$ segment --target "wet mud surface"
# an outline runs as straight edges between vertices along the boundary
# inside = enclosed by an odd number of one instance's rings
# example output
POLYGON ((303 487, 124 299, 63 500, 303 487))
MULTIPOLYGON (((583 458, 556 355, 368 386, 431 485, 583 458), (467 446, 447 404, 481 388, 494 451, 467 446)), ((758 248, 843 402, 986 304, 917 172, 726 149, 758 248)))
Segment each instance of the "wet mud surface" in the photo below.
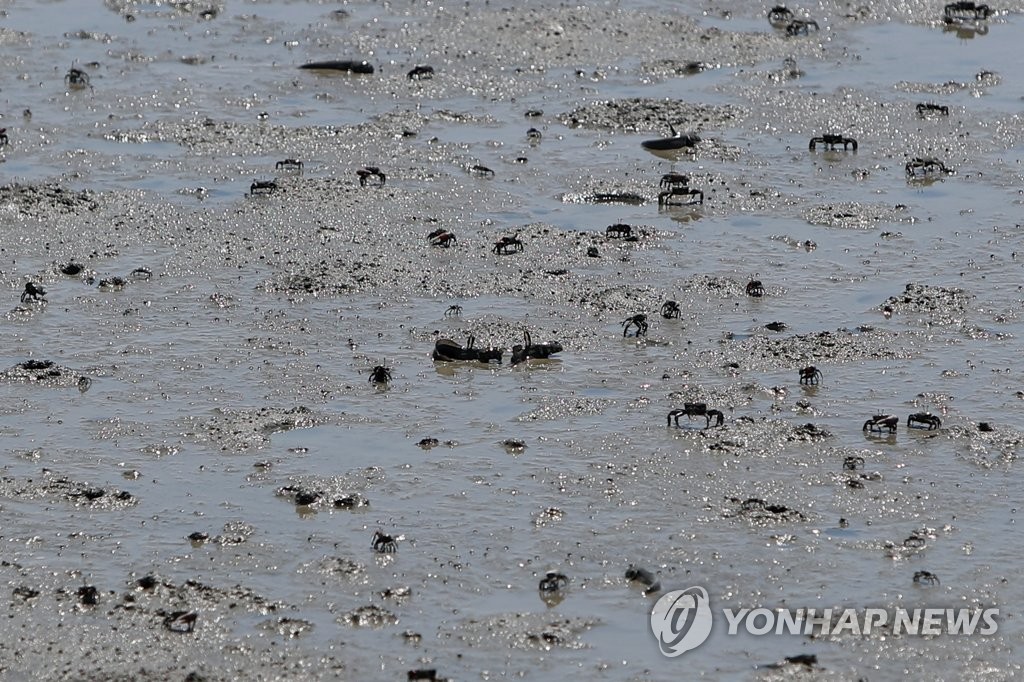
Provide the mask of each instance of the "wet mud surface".
POLYGON ((438 6, 433 4, 189 3, 104 2, 74 21, 12 2, 0 38, 5 50, 0 251, 7 301, 0 375, 0 546, 0 678, 64 680, 405 679, 412 670, 452 679, 810 679, 942 678, 1008 680, 1021 675, 1015 523, 1021 484, 1020 289, 1020 76, 983 48, 1020 29, 1023 4, 1008 3, 981 28, 945 31, 941 3, 919 1, 857 8, 831 2, 815 7, 819 31, 787 36, 748 3, 438 6), (1000 631, 991 637, 730 637, 719 632, 682 662, 662 657, 649 631, 649 608, 661 591, 705 585, 717 607, 1000 607, 1000 631), (441 342, 502 353, 503 362, 431 360, 441 342), (693 138, 668 155, 641 146, 676 131, 693 138), (665 203, 672 182, 701 190, 701 202, 665 203), (953 173, 911 173, 906 164, 935 156, 953 173), (917 412, 942 418, 934 430, 906 423, 917 412), (831 134, 856 140, 855 151, 820 141, 831 134), (871 426, 889 414, 900 417, 895 432, 871 426))

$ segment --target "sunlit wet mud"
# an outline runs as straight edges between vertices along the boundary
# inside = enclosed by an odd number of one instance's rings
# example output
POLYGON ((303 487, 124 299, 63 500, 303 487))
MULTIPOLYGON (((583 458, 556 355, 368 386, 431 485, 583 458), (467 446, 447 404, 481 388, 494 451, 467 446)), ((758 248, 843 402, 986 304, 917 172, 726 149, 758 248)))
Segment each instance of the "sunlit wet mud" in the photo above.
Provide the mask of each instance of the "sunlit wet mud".
POLYGON ((405 679, 410 670, 452 679, 961 679, 1011 680, 1022 674, 1015 524, 1020 496, 1021 390, 1021 75, 1012 59, 1024 5, 1011 3, 980 24, 944 24, 942 2, 815 6, 816 31, 787 36, 750 3, 442 6, 431 3, 97 3, 87 11, 62 3, 8 2, 0 35, 4 48, 0 269, 8 294, 3 320, 0 504, 0 585, 7 589, 0 669, 5 680, 405 679), (706 644, 678 659, 663 658, 649 628, 649 610, 660 592, 703 585, 716 608, 1000 608, 999 631, 989 637, 728 636, 719 622, 706 644), (438 340, 502 355, 502 363, 431 360, 438 340), (374 66, 368 69, 299 69, 327 59, 374 66))

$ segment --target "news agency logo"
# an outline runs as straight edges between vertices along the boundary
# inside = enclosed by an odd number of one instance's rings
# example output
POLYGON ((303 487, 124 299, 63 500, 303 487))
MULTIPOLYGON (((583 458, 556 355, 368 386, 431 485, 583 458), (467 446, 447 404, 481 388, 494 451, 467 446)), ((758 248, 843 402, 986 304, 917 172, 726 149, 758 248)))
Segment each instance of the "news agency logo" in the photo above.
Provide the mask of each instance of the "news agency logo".
MULTIPOLYGON (((850 635, 863 636, 878 633, 894 636, 967 636, 971 635, 990 636, 997 633, 999 609, 944 608, 894 609, 871 608, 817 609, 811 608, 789 609, 747 608, 735 609, 721 609, 727 625, 727 635, 737 635, 742 627, 749 635, 799 635, 821 637, 850 635)), ((713 616, 707 591, 703 587, 695 586, 665 593, 653 606, 650 615, 650 625, 662 654, 668 657, 676 657, 703 644, 712 632, 713 616)))
POLYGON ((701 645, 710 635, 712 627, 712 615, 708 594, 703 587, 696 586, 685 589, 669 592, 662 596, 653 606, 650 617, 652 631, 658 640, 661 653, 668 657, 678 656, 701 645))

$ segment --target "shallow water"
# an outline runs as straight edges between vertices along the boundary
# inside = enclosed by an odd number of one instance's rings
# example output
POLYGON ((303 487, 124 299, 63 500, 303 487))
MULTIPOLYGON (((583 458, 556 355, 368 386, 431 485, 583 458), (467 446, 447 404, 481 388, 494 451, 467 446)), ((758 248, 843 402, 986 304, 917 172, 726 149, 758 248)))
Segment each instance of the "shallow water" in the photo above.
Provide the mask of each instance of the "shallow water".
MULTIPOLYGON (((139 674, 132 660, 78 663, 82 649, 114 647, 115 598, 142 574, 227 588, 239 585, 286 606, 275 614, 217 604, 166 604, 201 612, 195 635, 167 633, 156 619, 125 651, 152 645, 153 669, 229 676, 238 651, 268 678, 333 678, 320 656, 342 661, 348 678, 391 679, 425 666, 453 679, 646 679, 762 677, 1012 679, 1021 672, 1014 532, 1022 480, 1018 464, 1020 296, 1021 76, 1006 62, 1022 25, 1019 12, 992 19, 989 33, 966 40, 930 21, 932 11, 852 23, 829 9, 812 47, 792 42, 803 77, 773 82, 781 58, 725 64, 689 77, 662 77, 644 70, 649 51, 688 60, 701 46, 636 45, 533 66, 499 53, 420 53, 419 31, 445 14, 431 3, 348 3, 344 20, 314 2, 229 3, 212 22, 162 4, 132 4, 133 22, 98 4, 8 2, 4 22, 3 122, 11 139, 2 167, 9 182, 56 180, 73 189, 122 192, 155 206, 96 239, 88 266, 104 277, 146 266, 155 276, 114 293, 52 275, 51 263, 86 257, 75 239, 4 205, 4 272, 12 310, 26 279, 48 272, 46 309, 6 315, 0 366, 47 358, 93 379, 88 392, 0 382, 3 475, 25 484, 53 475, 132 492, 138 505, 110 510, 22 493, 0 498, 5 556, 5 585, 38 585, 44 595, 24 609, 14 601, 0 671, 21 678, 77 679, 71 667, 139 674), (716 605, 733 607, 996 605, 1001 629, 992 639, 731 637, 720 632, 681 659, 662 658, 648 629, 649 598, 627 584, 622 573, 634 562, 657 572, 666 590, 704 584, 716 605), (458 289, 564 260, 572 278, 534 289, 460 297, 420 290, 291 297, 265 290, 267 280, 292 270, 289 247, 328 258, 338 243, 418 256, 424 270, 464 267, 458 289), (587 102, 646 96, 743 107, 743 120, 698 131, 728 149, 670 161, 644 152, 639 142, 667 134, 657 121, 641 130, 570 128, 560 117, 587 102), (430 195, 423 206, 385 200, 351 224, 302 204, 276 209, 243 196, 254 179, 275 177, 275 160, 304 158, 302 181, 346 179, 366 163, 386 168, 390 187, 430 195), (898 357, 760 359, 740 346, 778 319, 788 326, 777 338, 870 326, 888 333, 898 357), (600 260, 530 254, 542 242, 531 234, 525 253, 502 259, 476 255, 475 248, 533 223, 597 236, 619 221, 656 234, 637 245, 602 243, 600 260), (540 343, 565 333, 559 359, 512 367, 444 366, 429 361, 435 334, 511 347, 527 327, 540 343), (690 173, 709 198, 703 208, 606 205, 568 200, 599 185, 651 186, 668 171, 690 173), (914 311, 885 316, 878 307, 910 282, 964 289, 974 297, 947 321, 914 311), (580 301, 567 289, 590 277, 682 302, 682 320, 664 320, 640 297, 633 308, 580 301), (219 411, 310 407, 318 425, 267 434, 219 411), (210 148, 180 144, 159 125, 207 119, 239 127, 237 141, 210 148), (901 427, 895 437, 869 436, 859 427, 872 414, 940 413, 945 428, 937 434, 901 427), (297 507, 275 490, 302 483, 330 496, 363 493, 371 505, 355 510, 297 507), (706 434, 699 419, 666 429, 663 415, 694 396, 727 413, 726 431, 706 434), (759 524, 733 515, 729 497, 784 502, 807 519, 759 524), (375 77, 317 76, 295 68, 308 60, 367 57, 380 67, 375 77), (372 127, 374 117, 398 111, 429 116, 408 147, 372 127), (957 171, 929 184, 907 182, 903 164, 917 155, 940 155, 957 171), (720 295, 690 286, 700 275, 765 282, 767 296, 720 295), (457 228, 463 243, 444 254, 421 243, 425 216, 457 228), (43 644, 54 621, 73 632, 49 674, 40 671, 52 653, 17 638, 35 631, 43 644), (395 612, 397 624, 359 628, 338 622, 343 614, 369 603, 395 612), (537 597, 537 580, 548 570, 562 570, 571 580, 566 599, 550 609, 537 597), (104 609, 73 609, 53 594, 88 582, 105 590, 104 609), (807 151, 808 138, 831 130, 860 139, 858 153, 807 151), (298 131, 368 125, 354 152, 298 131), (841 462, 856 453, 883 479, 848 489, 841 462), (290 640, 263 625, 282 614, 312 622, 312 632, 290 640), (568 618, 587 624, 555 645, 535 638, 545 624, 568 618), (771 671, 763 666, 802 652, 818 655, 820 669, 771 671), (641 311, 651 316, 648 342, 622 337, 622 319, 641 311), (818 442, 787 441, 783 429, 811 422, 834 435, 818 442), (926 551, 904 554, 886 549, 920 528, 932 529, 926 551), (86 68, 93 88, 68 92, 62 79, 71 64, 86 68), (399 538, 395 555, 372 553, 369 539, 378 528, 399 538), (925 100, 950 106, 950 118, 918 120, 913 106, 925 100), (362 566, 355 578, 318 570, 333 556, 362 566), (814 363, 824 371, 820 387, 798 386, 796 368, 814 363), (439 67, 434 80, 411 84, 403 74, 419 62, 439 67), (387 389, 366 380, 379 363, 392 369, 387 389), (918 569, 939 574, 940 586, 914 585, 918 569), (493 180, 467 175, 471 162, 495 169, 493 180), (377 593, 403 585, 413 592, 404 602, 377 593), (983 88, 974 76, 987 68, 1003 80, 983 88), (306 667, 292 672, 276 655, 284 650, 306 667), (975 429, 982 420, 997 428, 990 441, 975 429), (545 135, 537 147, 524 136, 531 125, 545 135), (246 448, 213 427, 251 437, 246 448), (281 126, 268 140, 245 129, 281 126), (243 261, 245 240, 265 257, 243 261), (403 640, 405 630, 423 635, 418 647, 403 640), (540 620, 511 626, 518 612, 540 620)), ((761 13, 740 3, 729 16, 688 3, 594 5, 630 14, 643 7, 725 32, 769 32, 761 13)), ((568 11, 541 3, 528 9, 563 18, 568 11)))

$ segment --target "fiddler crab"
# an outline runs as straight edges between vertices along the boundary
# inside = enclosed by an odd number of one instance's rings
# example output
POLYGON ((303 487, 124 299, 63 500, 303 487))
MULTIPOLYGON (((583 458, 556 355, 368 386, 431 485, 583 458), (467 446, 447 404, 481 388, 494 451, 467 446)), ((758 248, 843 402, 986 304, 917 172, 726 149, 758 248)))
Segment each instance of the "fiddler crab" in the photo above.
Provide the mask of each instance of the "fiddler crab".
POLYGON ((940 584, 939 578, 935 573, 925 570, 919 570, 914 573, 913 580, 914 584, 936 585, 940 584))
POLYGON ((377 553, 388 554, 397 552, 397 547, 396 538, 379 530, 374 533, 371 542, 371 546, 377 553))
POLYGON ((446 310, 444 314, 445 317, 456 317, 462 315, 463 309, 461 305, 457 304, 451 304, 446 310))
POLYGON ((407 78, 411 80, 420 80, 433 78, 435 72, 432 66, 426 65, 419 65, 411 69, 407 74, 407 78))
POLYGON ((634 327, 636 328, 635 337, 646 335, 649 326, 647 320, 647 316, 644 314, 637 314, 628 318, 622 322, 623 326, 623 337, 627 336, 630 329, 634 327))
POLYGON ((918 103, 916 106, 916 110, 919 117, 925 118, 931 115, 940 115, 949 117, 949 107, 932 103, 918 103))
POLYGON ((807 366, 799 370, 799 384, 810 385, 818 384, 823 377, 822 372, 814 366, 807 366))
POLYGON ((569 580, 567 576, 561 573, 552 571, 548 571, 545 576, 539 583, 539 591, 542 593, 551 593, 558 592, 568 586, 569 580))
POLYGON ((64 79, 67 86, 72 89, 78 89, 91 88, 90 76, 84 71, 73 66, 66 74, 64 79))
POLYGON ((605 233, 608 238, 630 238, 632 235, 632 228, 629 224, 617 223, 619 224, 614 224, 607 227, 605 233))
POLYGON ((360 186, 366 186, 383 187, 386 182, 386 177, 379 167, 373 166, 367 166, 356 171, 359 180, 360 186))
POLYGON ((457 239, 454 233, 442 228, 440 228, 429 233, 427 237, 431 245, 447 248, 457 243, 457 239))
POLYGON ((29 302, 46 302, 46 291, 41 284, 30 281, 25 283, 24 291, 21 295, 20 299, 22 303, 29 302))
POLYGON ((786 27, 794 18, 793 12, 784 6, 778 5, 771 8, 767 14, 767 18, 769 22, 773 27, 781 29, 786 27))
POLYGON ((676 187, 684 187, 688 185, 690 180, 689 176, 684 174, 671 172, 663 175, 660 180, 660 188, 664 190, 676 187))
POLYGON ((513 236, 504 236, 494 243, 492 250, 494 254, 507 254, 513 251, 523 251, 524 247, 523 243, 519 238, 518 232, 513 236))
POLYGON ((855 471, 864 467, 865 465, 865 460, 862 456, 852 455, 845 458, 843 464, 843 469, 849 471, 855 471))
POLYGON ((787 36, 808 35, 812 26, 815 31, 820 31, 819 26, 815 20, 811 19, 794 19, 786 25, 785 29, 787 36))
POLYGON ((890 434, 896 433, 899 422, 899 417, 894 415, 883 415, 875 415, 864 423, 862 430, 868 432, 873 432, 882 433, 883 429, 887 429, 890 434))
POLYGON ((704 416, 706 419, 706 428, 710 428, 714 419, 716 427, 724 425, 724 415, 720 410, 714 409, 709 410, 706 403, 684 403, 684 407, 671 410, 667 416, 667 426, 671 426, 674 420, 676 426, 679 427, 679 418, 686 415, 691 421, 693 416, 704 416))
POLYGON ((690 179, 687 175, 676 173, 669 173, 662 176, 660 183, 662 190, 658 196, 659 206, 704 204, 704 194, 702 190, 692 189, 688 186, 690 179))
POLYGON ((289 158, 276 162, 275 169, 290 172, 301 173, 304 167, 303 162, 299 160, 289 158))
POLYGON ((278 188, 276 181, 255 180, 251 183, 250 190, 250 196, 269 195, 275 192, 278 188))
POLYGON ((858 147, 858 143, 856 139, 836 134, 824 134, 817 137, 812 137, 809 144, 809 150, 813 152, 820 143, 830 150, 835 150, 840 144, 846 150, 852 147, 852 151, 857 151, 858 147))
POLYGON ((927 413, 915 413, 908 416, 907 421, 907 427, 911 428, 917 425, 928 430, 932 430, 941 428, 941 419, 937 416, 927 413))
POLYGON ((390 372, 390 368, 384 365, 377 365, 370 371, 369 382, 377 384, 386 384, 392 380, 392 377, 390 372))
POLYGON ((673 300, 664 302, 660 310, 661 316, 666 319, 680 318, 681 314, 681 310, 679 304, 673 300))

